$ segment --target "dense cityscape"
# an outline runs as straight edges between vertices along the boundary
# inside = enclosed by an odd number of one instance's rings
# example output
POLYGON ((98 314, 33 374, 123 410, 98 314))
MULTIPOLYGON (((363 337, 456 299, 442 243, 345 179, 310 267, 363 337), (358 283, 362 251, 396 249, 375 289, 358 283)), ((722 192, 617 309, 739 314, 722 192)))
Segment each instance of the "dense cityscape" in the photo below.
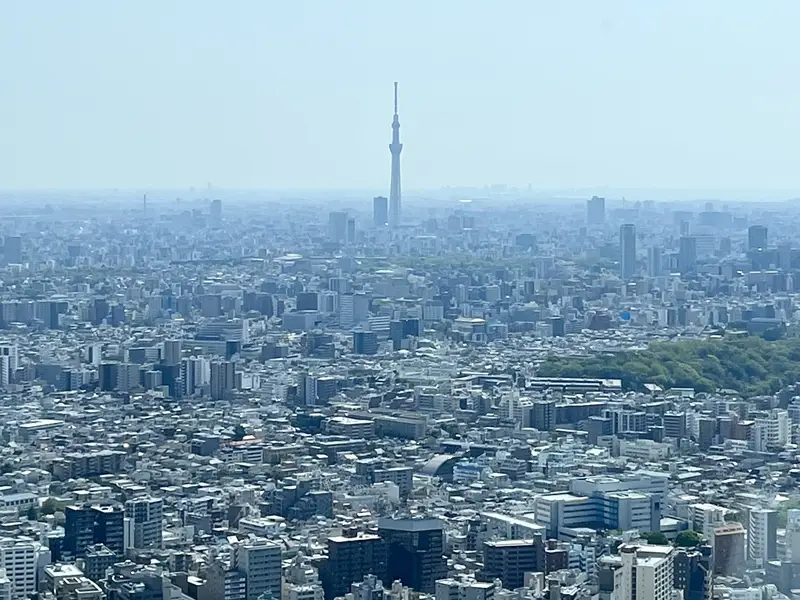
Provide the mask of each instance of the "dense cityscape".
POLYGON ((327 194, 306 197, 196 189, 180 192, 4 193, 0 282, 0 600, 411 600, 775 600, 800 597, 800 343, 796 283, 800 267, 797 202, 747 203, 707 200, 671 203, 595 196, 554 198, 502 186, 402 194, 398 89, 395 83, 389 195, 327 194))

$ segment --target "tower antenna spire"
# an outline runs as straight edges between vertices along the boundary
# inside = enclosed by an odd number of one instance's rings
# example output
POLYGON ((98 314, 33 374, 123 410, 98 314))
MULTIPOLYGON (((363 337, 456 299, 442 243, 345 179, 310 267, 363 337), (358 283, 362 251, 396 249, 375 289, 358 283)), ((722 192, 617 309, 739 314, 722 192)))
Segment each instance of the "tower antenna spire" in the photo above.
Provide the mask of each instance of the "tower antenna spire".
POLYGON ((389 146, 391 157, 391 176, 389 200, 389 220, 390 226, 395 227, 401 226, 402 218, 401 183, 400 172, 400 156, 402 149, 402 145, 400 141, 400 125, 398 113, 398 82, 394 81, 394 113, 392 123, 392 141, 389 146))

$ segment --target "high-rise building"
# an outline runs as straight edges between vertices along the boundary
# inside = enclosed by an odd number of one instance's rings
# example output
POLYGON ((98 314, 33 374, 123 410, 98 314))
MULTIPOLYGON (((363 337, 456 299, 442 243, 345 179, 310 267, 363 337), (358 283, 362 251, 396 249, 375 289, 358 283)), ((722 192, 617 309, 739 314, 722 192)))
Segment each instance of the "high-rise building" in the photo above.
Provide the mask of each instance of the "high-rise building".
POLYGON ((18 540, 13 538, 0 539, 0 568, 4 569, 11 584, 11 600, 25 600, 37 591, 37 565, 38 557, 37 546, 34 542, 18 540))
POLYGON ((190 357, 182 360, 181 363, 182 396, 191 396, 195 393, 197 389, 210 382, 210 361, 202 357, 190 357))
POLYGON ((760 225, 751 225, 748 230, 748 250, 766 250, 768 247, 768 231, 766 226, 760 225))
POLYGON ((163 344, 163 353, 162 357, 164 364, 171 366, 175 366, 180 364, 181 360, 182 343, 181 340, 165 340, 163 344))
POLYGON ((648 259, 647 272, 649 277, 659 277, 662 273, 662 249, 658 246, 654 246, 649 248, 648 249, 648 259))
POLYGON ((778 264, 779 268, 786 270, 790 269, 792 265, 792 248, 791 243, 783 243, 778 246, 778 264))
POLYGON ((388 198, 381 196, 373 197, 373 225, 376 227, 385 227, 389 221, 389 217, 388 198))
POLYGON ((679 242, 679 249, 678 264, 679 270, 682 274, 691 273, 696 269, 697 257, 697 239, 693 236, 681 236, 679 242))
POLYGON ((540 431, 550 431, 555 427, 556 419, 556 404, 555 400, 538 400, 533 403, 531 409, 530 426, 540 431))
POLYGON ((682 591, 684 600, 711 600, 713 588, 712 584, 713 576, 713 570, 712 549, 710 545, 704 544, 695 549, 676 549, 674 554, 673 571, 673 588, 682 591))
POLYGON ((105 579, 106 571, 116 563, 120 562, 120 556, 109 548, 102 544, 97 544, 88 548, 83 559, 83 573, 90 579, 96 582, 105 579))
POLYGON ((766 562, 777 558, 777 539, 778 511, 760 508, 752 508, 749 512, 749 525, 747 533, 748 557, 751 562, 762 567, 766 562))
POLYGON ((377 334, 372 331, 353 331, 353 350, 354 354, 367 355, 375 355, 378 351, 378 341, 377 334))
POLYGON ((447 565, 444 555, 444 538, 442 521, 435 518, 408 518, 404 519, 383 518, 379 520, 379 535, 387 543, 389 577, 391 581, 397 580, 419 592, 434 593, 436 580, 444 578, 447 574, 447 565))
POLYGON ((208 567, 206 579, 206 586, 209 597, 218 600, 247 600, 247 587, 246 576, 243 572, 231 567, 221 560, 214 560, 208 567))
POLYGON ((800 563, 800 509, 789 509, 787 512, 787 520, 785 536, 786 560, 794 564, 800 563))
POLYGON ((541 536, 537 536, 532 539, 502 540, 485 541, 483 547, 483 560, 484 568, 480 575, 483 581, 492 581, 498 578, 502 581, 504 588, 513 590, 524 586, 525 572, 545 572, 544 547, 541 536))
POLYGON ((400 172, 400 157, 403 145, 400 142, 400 126, 398 112, 398 85, 396 81, 394 84, 394 112, 392 126, 392 141, 389 147, 391 155, 391 175, 389 205, 389 224, 393 227, 397 227, 402 223, 401 179, 400 172))
POLYGON ((14 344, 0 344, 0 386, 5 386, 12 383, 14 375, 19 365, 18 358, 18 347, 14 344))
POLYGON ((347 235, 348 213, 344 211, 333 211, 329 213, 329 239, 334 242, 343 243, 347 240, 347 235))
POLYGON ((124 524, 125 512, 122 506, 118 505, 94 505, 92 509, 94 516, 93 538, 95 544, 101 544, 115 553, 119 556, 123 555, 125 550, 124 539, 124 524))
POLYGON ((355 243, 356 239, 356 222, 355 218, 348 218, 347 220, 346 241, 349 245, 355 243))
POLYGON ((7 264, 22 264, 22 238, 18 236, 6 236, 4 240, 4 262, 7 264))
POLYGON ((235 361, 219 361, 212 361, 210 367, 210 395, 213 400, 220 400, 229 396, 236 387, 235 368, 235 361))
POLYGON ((339 323, 341 328, 350 328, 358 324, 366 323, 369 317, 369 296, 363 293, 357 293, 353 294, 344 294, 340 295, 339 304, 339 323))
POLYGON ((319 307, 319 295, 315 292, 299 292, 296 296, 296 311, 316 311, 319 307))
POLYGON ((622 560, 622 577, 620 593, 617 597, 621 600, 668 600, 672 598, 674 577, 673 570, 674 548, 668 545, 663 546, 623 544, 619 549, 619 553, 622 560))
POLYGON ((634 224, 623 224, 620 229, 620 275, 625 280, 631 279, 636 273, 636 233, 634 224))
POLYGON ((587 201, 587 223, 590 225, 602 225, 605 221, 605 198, 596 196, 594 196, 587 201))
POLYGON ((235 548, 234 555, 234 567, 246 575, 246 600, 256 600, 264 594, 275 600, 281 600, 282 552, 280 545, 265 539, 256 539, 239 543, 235 548))
POLYGON ((378 535, 360 533, 356 535, 332 537, 328 539, 328 560, 320 570, 320 576, 326 600, 331 600, 348 592, 352 583, 360 581, 367 575, 374 575, 382 581, 387 579, 387 549, 385 541, 378 535))
POLYGON ((686 412, 668 412, 663 415, 662 421, 664 429, 664 433, 665 437, 676 439, 680 440, 687 437, 687 427, 686 412))
POLYGON ((741 573, 745 566, 745 537, 746 533, 744 527, 738 523, 729 523, 713 529, 713 538, 714 574, 725 576, 735 576, 741 573))
POLYGON ((222 204, 220 199, 216 199, 211 202, 210 209, 210 223, 212 227, 217 228, 221 227, 222 219, 222 204))
POLYGON ((160 548, 162 543, 163 529, 163 500, 150 497, 144 497, 127 501, 125 505, 126 518, 130 520, 133 536, 131 546, 138 549, 149 548, 160 548))
POLYGON ((67 506, 64 511, 65 515, 64 536, 62 551, 74 559, 82 557, 88 548, 95 544, 94 535, 95 513, 91 507, 87 506, 67 506))

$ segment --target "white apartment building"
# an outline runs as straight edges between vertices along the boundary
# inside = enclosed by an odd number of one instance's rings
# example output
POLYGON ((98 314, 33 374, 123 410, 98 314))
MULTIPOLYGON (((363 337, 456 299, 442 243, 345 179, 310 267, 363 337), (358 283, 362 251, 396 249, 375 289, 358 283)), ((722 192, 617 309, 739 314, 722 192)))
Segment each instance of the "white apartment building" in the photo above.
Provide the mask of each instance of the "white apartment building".
POLYGON ((11 595, 11 600, 24 600, 36 591, 37 544, 30 540, 22 540, 10 538, 0 539, 0 568, 5 570, 6 576, 10 583, 11 595))
POLYGON ((246 580, 247 600, 257 600, 260 596, 267 594, 273 598, 282 598, 282 553, 281 546, 265 539, 255 539, 236 544, 234 554, 234 564, 235 568, 246 574, 246 580))
POLYGON ((701 533, 708 539, 712 539, 715 528, 725 524, 725 516, 728 512, 726 508, 720 506, 707 503, 696 503, 688 506, 688 512, 689 520, 694 531, 701 533))
POLYGON ((776 409, 771 411, 765 416, 756 417, 753 430, 754 434, 753 444, 756 451, 766 451, 768 446, 784 447, 790 440, 790 422, 788 410, 776 409))
POLYGON ((622 576, 620 580, 621 585, 618 596, 615 589, 615 598, 622 600, 671 600, 673 592, 673 568, 674 548, 669 546, 641 545, 643 546, 623 544, 619 549, 622 560, 622 576))
POLYGON ((759 508, 751 508, 749 515, 749 525, 747 534, 748 558, 751 562, 762 567, 766 561, 777 559, 777 535, 778 513, 774 510, 759 508))

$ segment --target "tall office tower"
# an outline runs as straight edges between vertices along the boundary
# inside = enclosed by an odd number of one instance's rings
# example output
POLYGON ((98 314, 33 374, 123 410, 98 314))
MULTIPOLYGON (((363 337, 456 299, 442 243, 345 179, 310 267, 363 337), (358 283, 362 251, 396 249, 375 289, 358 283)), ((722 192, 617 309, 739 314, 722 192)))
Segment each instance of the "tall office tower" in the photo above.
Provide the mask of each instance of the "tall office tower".
POLYGON ((0 568, 4 569, 11 584, 11 600, 23 600, 28 598, 37 591, 37 577, 38 545, 31 541, 26 541, 13 538, 5 538, 0 541, 0 568))
POLYGON ((353 218, 348 218, 347 223, 346 239, 347 243, 351 244, 355 242, 356 238, 356 220, 353 218))
POLYGON ((760 225, 754 225, 749 227, 748 232, 748 250, 766 250, 768 246, 768 231, 766 226, 760 225))
POLYGON ((221 226, 222 220, 222 204, 220 199, 216 199, 212 201, 210 208, 210 222, 211 226, 217 228, 221 226))
POLYGON ((163 499, 149 497, 143 497, 127 501, 125 505, 125 513, 132 527, 132 539, 128 540, 131 546, 138 549, 151 548, 160 548, 162 544, 163 527, 162 523, 163 515, 163 499))
POLYGON ((745 546, 745 539, 746 531, 740 523, 730 523, 715 528, 712 537, 713 541, 714 573, 723 576, 736 576, 741 573, 745 566, 746 555, 745 546))
POLYGON ((536 400, 531 407, 531 414, 530 419, 531 427, 540 431, 549 431, 554 428, 556 421, 556 404, 555 400, 536 400))
POLYGON ((394 81, 394 112, 392 126, 392 141, 389 147, 391 155, 391 177, 389 203, 389 224, 393 227, 397 227, 402 223, 402 219, 401 185, 400 166, 400 156, 402 149, 402 145, 400 142, 400 126, 398 112, 398 84, 394 81))
POLYGON ((388 223, 389 219, 388 200, 386 197, 381 196, 373 197, 373 225, 376 227, 385 227, 388 223))
POLYGON ((355 324, 354 315, 354 294, 350 293, 351 294, 344 294, 340 295, 339 306, 339 326, 346 329, 351 327, 355 324))
POLYGON ((347 231, 348 213, 343 211, 334 211, 329 213, 329 239, 334 242, 341 243, 345 242, 347 237, 347 231))
POLYGON ((376 332, 371 331, 353 331, 353 350, 354 354, 365 355, 373 355, 377 354, 379 346, 376 332))
POLYGON ((447 562, 443 555, 444 550, 443 525, 441 520, 434 518, 409 518, 403 519, 379 518, 379 536, 387 543, 389 580, 393 581, 397 580, 419 592, 435 593, 435 581, 447 576, 447 562))
POLYGON ((0 344, 0 386, 5 386, 11 384, 14 378, 14 374, 19 365, 18 360, 18 347, 13 344, 0 344))
POLYGON ((212 362, 210 366, 210 395, 213 400, 221 400, 229 396, 231 392, 235 389, 235 363, 232 361, 224 361, 218 360, 212 362))
POLYGON ((163 343, 163 352, 162 359, 165 365, 174 366, 179 365, 181 361, 182 344, 181 340, 165 340, 163 343))
POLYGON ((783 243, 778 246, 778 264, 779 268, 787 270, 791 268, 792 256, 792 250, 791 243, 783 243))
POLYGON ((776 510, 754 508, 750 510, 747 536, 749 560, 759 566, 763 566, 766 562, 777 558, 777 537, 778 515, 776 510))
POLYGON ((100 366, 102 359, 103 343, 91 343, 84 347, 82 360, 94 366, 100 366))
POLYGON ((678 265, 680 273, 684 274, 693 272, 696 268, 697 258, 697 239, 693 236, 681 236, 679 242, 679 246, 678 265))
POLYGON ((360 533, 356 535, 332 537, 328 539, 328 560, 320 570, 320 576, 326 600, 345 595, 350 589, 351 584, 362 580, 367 575, 374 575, 383 581, 387 581, 387 549, 384 541, 379 535, 360 533))
POLYGON ((182 396, 191 396, 201 387, 210 382, 210 360, 200 357, 189 357, 181 361, 181 378, 183 382, 182 396))
POLYGON ((710 545, 704 544, 695 549, 676 549, 674 557, 674 571, 673 588, 682 591, 684 600, 711 600, 712 596, 713 565, 712 554, 712 549, 710 545))
POLYGON ((619 549, 619 553, 622 560, 622 583, 619 596, 614 596, 627 600, 668 600, 672 598, 674 576, 673 571, 674 550, 672 546, 638 545, 623 544, 619 549))
POLYGON ((661 275, 662 271, 662 249, 658 246, 654 246, 648 249, 648 263, 647 268, 648 276, 653 277, 657 277, 661 275))
POLYGON ((339 323, 341 328, 350 328, 357 324, 366 323, 369 317, 369 296, 363 293, 341 294, 339 304, 339 323))
POLYGON ((22 238, 19 236, 6 236, 4 239, 4 262, 7 264, 22 264, 22 238))
POLYGON ((239 543, 235 546, 232 567, 246 575, 246 600, 256 600, 265 593, 275 600, 280 600, 282 589, 282 551, 280 545, 265 539, 254 539, 239 543))
POLYGON ((600 225, 604 224, 605 218, 605 198, 594 196, 589 200, 587 202, 587 223, 590 225, 600 225))
POLYGON ((634 224, 623 224, 620 229, 620 271, 621 277, 625 280, 631 279, 636 274, 636 232, 634 224))
POLYGON ((800 563, 800 509, 789 509, 787 512, 787 522, 785 534, 786 561, 796 564, 800 563))

